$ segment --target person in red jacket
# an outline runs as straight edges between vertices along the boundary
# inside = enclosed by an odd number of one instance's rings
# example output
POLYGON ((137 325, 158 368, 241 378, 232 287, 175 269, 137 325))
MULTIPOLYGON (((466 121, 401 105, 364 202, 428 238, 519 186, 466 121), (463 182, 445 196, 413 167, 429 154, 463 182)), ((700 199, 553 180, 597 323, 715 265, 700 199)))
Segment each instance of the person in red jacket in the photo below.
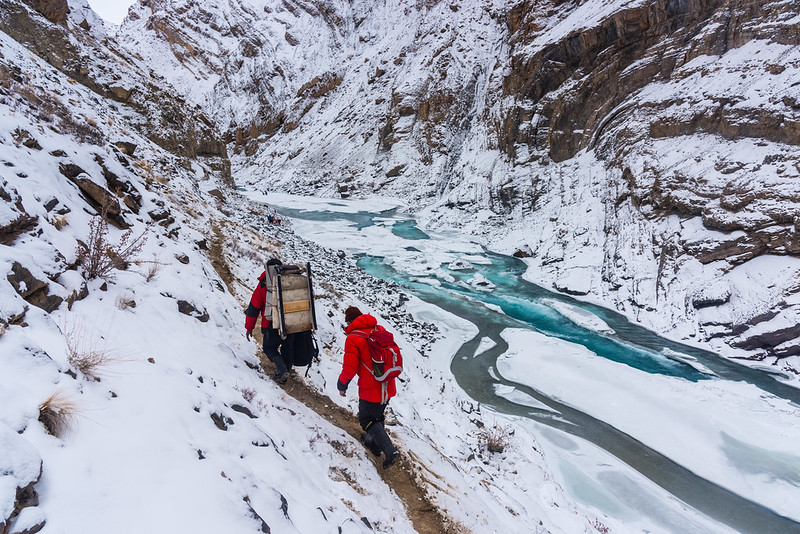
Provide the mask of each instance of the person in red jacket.
POLYGON ((276 370, 273 379, 282 384, 288 380, 288 373, 293 361, 293 334, 282 339, 278 331, 271 323, 271 310, 273 294, 273 285, 271 279, 270 267, 283 265, 280 260, 273 258, 267 262, 267 271, 262 272, 258 279, 259 283, 254 290, 248 307, 245 312, 246 318, 245 322, 246 336, 249 342, 259 314, 261 317, 261 331, 263 335, 263 351, 270 361, 274 363, 276 370))
POLYGON ((342 371, 337 382, 337 388, 341 396, 345 396, 350 381, 357 375, 358 379, 359 405, 358 416, 360 425, 364 431, 361 437, 362 442, 377 456, 384 454, 383 468, 387 468, 394 464, 400 453, 394 446, 384 427, 384 412, 389 401, 396 393, 395 378, 390 378, 383 382, 376 380, 371 370, 372 360, 366 338, 357 333, 368 333, 375 328, 383 330, 382 326, 377 325, 377 320, 371 315, 362 313, 358 308, 351 306, 345 310, 345 333, 347 334, 342 371))

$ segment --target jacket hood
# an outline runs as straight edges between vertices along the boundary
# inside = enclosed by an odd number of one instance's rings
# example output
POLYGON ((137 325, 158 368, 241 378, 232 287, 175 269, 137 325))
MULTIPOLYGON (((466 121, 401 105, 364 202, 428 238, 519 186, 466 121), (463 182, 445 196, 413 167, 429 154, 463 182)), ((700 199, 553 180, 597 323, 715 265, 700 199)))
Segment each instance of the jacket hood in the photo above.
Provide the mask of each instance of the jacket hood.
POLYGON ((377 322, 376 318, 369 314, 362 314, 355 319, 350 325, 345 328, 345 332, 348 334, 355 330, 372 328, 376 326, 377 322))

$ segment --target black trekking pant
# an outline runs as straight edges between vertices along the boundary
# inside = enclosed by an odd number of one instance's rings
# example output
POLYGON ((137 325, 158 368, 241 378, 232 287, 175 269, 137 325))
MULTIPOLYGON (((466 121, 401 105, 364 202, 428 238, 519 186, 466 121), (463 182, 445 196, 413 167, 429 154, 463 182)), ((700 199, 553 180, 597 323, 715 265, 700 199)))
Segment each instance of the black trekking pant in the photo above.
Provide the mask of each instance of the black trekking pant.
POLYGON ((275 364, 278 375, 282 375, 290 370, 293 364, 294 357, 294 335, 289 335, 286 339, 282 339, 277 329, 273 328, 262 328, 263 340, 263 350, 268 359, 275 364))
POLYGON ((359 422, 363 430, 367 431, 369 426, 373 423, 378 422, 383 423, 385 419, 385 415, 384 414, 387 404, 383 404, 371 402, 360 399, 358 413, 359 422))
POLYGON ((385 430, 384 424, 385 416, 384 414, 387 404, 375 403, 359 399, 359 424, 369 437, 365 444, 376 452, 379 450, 383 451, 387 459, 391 458, 396 452, 396 449, 385 430), (378 448, 374 448, 370 445, 370 441, 378 448))

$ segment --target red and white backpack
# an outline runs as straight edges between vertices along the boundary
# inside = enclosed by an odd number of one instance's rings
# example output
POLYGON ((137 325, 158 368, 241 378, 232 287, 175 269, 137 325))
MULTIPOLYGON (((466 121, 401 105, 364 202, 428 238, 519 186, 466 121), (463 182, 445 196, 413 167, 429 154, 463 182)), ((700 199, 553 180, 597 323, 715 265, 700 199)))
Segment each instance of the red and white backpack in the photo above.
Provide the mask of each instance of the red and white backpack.
POLYGON ((403 369, 403 359, 399 348, 395 343, 392 333, 382 329, 374 328, 368 333, 356 330, 351 333, 367 340, 372 362, 372 368, 362 361, 362 363, 373 375, 377 381, 382 382, 400 375, 403 369))

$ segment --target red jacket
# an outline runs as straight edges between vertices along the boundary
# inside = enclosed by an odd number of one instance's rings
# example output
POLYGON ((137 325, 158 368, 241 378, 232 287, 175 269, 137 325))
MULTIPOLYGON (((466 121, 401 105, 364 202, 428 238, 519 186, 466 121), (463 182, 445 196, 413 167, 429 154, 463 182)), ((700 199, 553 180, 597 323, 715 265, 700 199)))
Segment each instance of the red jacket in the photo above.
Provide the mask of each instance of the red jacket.
POLYGON ((254 329, 257 317, 261 314, 261 328, 270 328, 271 322, 264 313, 265 305, 267 298, 266 272, 262 272, 258 278, 259 283, 253 292, 249 305, 245 313, 246 317, 245 325, 245 329, 249 331, 254 329))
POLYGON ((371 370, 372 361, 367 340, 359 335, 349 335, 358 330, 368 333, 374 328, 385 330, 382 326, 377 325, 377 320, 369 314, 361 314, 345 330, 346 338, 342 372, 339 377, 339 389, 344 391, 354 376, 358 375, 359 398, 365 401, 384 404, 396 394, 395 378, 390 378, 383 382, 376 380, 371 370))

